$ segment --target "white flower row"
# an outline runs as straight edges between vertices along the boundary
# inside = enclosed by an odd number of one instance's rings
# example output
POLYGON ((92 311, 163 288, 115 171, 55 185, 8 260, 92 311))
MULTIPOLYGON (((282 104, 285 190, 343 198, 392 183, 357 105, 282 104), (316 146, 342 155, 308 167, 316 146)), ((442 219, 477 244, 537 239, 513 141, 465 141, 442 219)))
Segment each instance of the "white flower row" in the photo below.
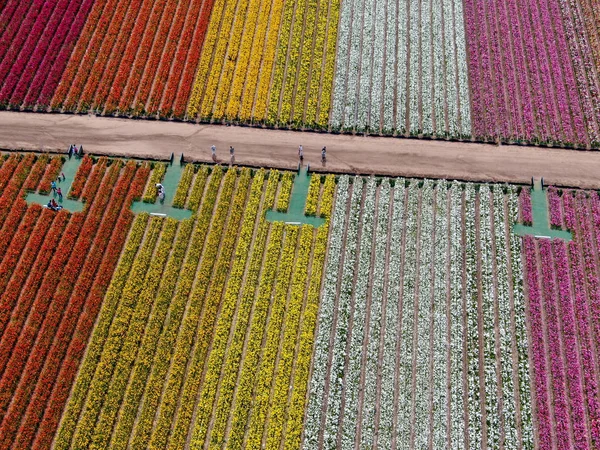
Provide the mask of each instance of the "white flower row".
POLYGON ((357 427, 357 421, 359 406, 359 397, 360 381, 367 310, 367 297, 370 273, 372 268, 371 264, 374 224, 376 185, 375 178, 369 178, 366 184, 366 197, 362 213, 362 224, 360 236, 358 263, 358 269, 353 289, 352 326, 350 330, 350 344, 348 352, 348 359, 347 370, 344 374, 345 381, 344 390, 345 404, 342 422, 341 449, 354 449, 357 427))
MULTIPOLYGON (((521 425, 522 448, 533 448, 534 444, 533 435, 533 421, 532 417, 528 351, 528 344, 526 330, 525 302, 523 291, 523 269, 521 257, 521 238, 511 232, 510 237, 510 244, 511 266, 513 286, 514 318, 514 330, 518 361, 518 387, 520 395, 521 425)), ((518 222, 518 196, 514 187, 508 196, 509 220, 512 225, 518 222)))
POLYGON ((434 271, 434 290, 432 310, 433 316, 433 382, 430 388, 432 397, 433 420, 431 433, 432 437, 433 448, 445 448, 447 441, 447 408, 448 402, 447 391, 448 373, 447 366, 448 350, 447 346, 448 338, 447 330, 448 318, 448 311, 447 298, 448 292, 447 273, 448 261, 447 257, 449 245, 448 238, 448 189, 446 181, 440 181, 436 188, 434 259, 433 263, 434 271))
POLYGON ((408 199, 406 215, 405 248, 403 270, 403 282, 401 302, 400 334, 397 338, 400 342, 400 356, 398 376, 397 433, 397 449, 410 449, 410 427, 412 396, 412 371, 414 308, 415 282, 416 270, 417 227, 419 214, 418 207, 418 200, 419 190, 416 183, 411 183, 408 188, 408 199))
POLYGON ((319 433, 321 429, 321 412, 325 395, 325 386, 329 353, 329 342, 332 331, 337 294, 338 270, 341 261, 343 232, 346 224, 346 218, 349 180, 349 176, 342 176, 339 180, 336 199, 332 216, 329 250, 325 274, 325 279, 320 304, 318 326, 315 345, 312 376, 310 386, 310 392, 304 434, 304 449, 314 449, 318 447, 319 433))
POLYGON ((493 264, 491 219, 492 214, 490 206, 490 188, 486 185, 482 185, 479 192, 480 200, 480 246, 481 258, 480 262, 481 272, 483 336, 480 336, 483 340, 486 412, 488 447, 497 449, 500 439, 500 425, 499 404, 496 369, 495 332, 494 327, 496 294, 493 282, 493 264))
POLYGON ((337 435, 339 423, 343 391, 345 355, 349 330, 350 304, 353 292, 353 287, 355 264, 357 258, 358 244, 357 240, 361 210, 362 191, 364 182, 362 178, 356 177, 353 184, 350 213, 345 245, 345 252, 342 270, 341 286, 338 298, 337 312, 338 316, 332 350, 332 359, 330 371, 328 399, 323 439, 323 447, 335 449, 337 445, 337 435))
POLYGON ((402 231, 405 225, 404 205, 405 197, 405 181, 397 178, 394 188, 393 208, 389 262, 388 269, 388 283, 387 300, 385 312, 385 330, 383 354, 381 373, 381 388, 379 434, 378 439, 378 448, 391 449, 394 430, 394 389, 397 336, 399 324, 400 274, 400 270, 402 259, 402 231))
POLYGON ((478 318, 477 256, 475 218, 476 214, 475 203, 476 198, 475 187, 471 184, 467 184, 465 191, 465 215, 466 237, 466 271, 467 331, 467 346, 468 370, 467 375, 468 391, 469 443, 471 448, 482 448, 482 420, 479 385, 479 363, 478 318))
MULTIPOLYGON (((417 317, 413 327, 416 336, 415 349, 416 356, 415 360, 414 375, 415 380, 413 397, 414 401, 414 448, 426 448, 428 444, 429 416, 429 376, 430 372, 429 357, 431 353, 430 338, 431 330, 432 292, 433 234, 434 225, 433 220, 434 201, 432 181, 425 180, 421 193, 419 253, 418 274, 418 292, 415 296, 415 308, 417 317)), ((405 312, 410 313, 410 309, 405 312)))
POLYGON ((334 128, 341 127, 377 131, 382 121, 385 133, 391 133, 394 128, 400 133, 405 133, 406 117, 409 113, 409 131, 414 133, 443 134, 447 128, 445 110, 447 105, 450 135, 470 134, 470 120, 465 37, 461 2, 457 0, 439 0, 423 2, 415 0, 397 2, 393 0, 355 0, 342 3, 341 7, 331 123, 334 128), (462 117, 462 130, 458 124, 458 115, 462 117), (384 106, 383 119, 380 110, 382 102, 384 106), (405 110, 408 93, 409 111, 405 110), (436 124, 435 131, 433 127, 434 115, 436 124), (394 101, 396 109, 394 118, 394 101))
POLYGON ((364 396, 362 408, 362 430, 360 448, 370 448, 374 447, 375 423, 375 413, 377 406, 377 384, 383 308, 382 307, 386 300, 384 296, 384 282, 386 259, 386 251, 388 243, 388 226, 390 218, 389 210, 390 200, 390 187, 389 182, 386 178, 381 184, 377 206, 377 224, 375 230, 375 245, 373 277, 370 306, 370 315, 368 325, 368 334, 364 389, 364 396))
POLYGON ((515 394, 513 379, 512 354, 512 339, 510 313, 510 301, 508 271, 509 246, 506 239, 506 216, 504 206, 504 194, 500 186, 493 186, 494 230, 497 268, 498 302, 498 308, 501 366, 501 378, 502 382, 504 429, 505 435, 504 448, 509 450, 518 448, 515 394))
POLYGON ((463 256, 462 233, 462 186, 456 182, 450 187, 451 208, 449 212, 451 223, 451 239, 450 254, 451 266, 450 270, 451 284, 451 299, 450 318, 451 322, 450 341, 450 404, 450 429, 448 447, 452 449, 465 448, 464 437, 463 370, 463 362, 464 354, 463 345, 465 333, 463 327, 464 312, 462 290, 462 275, 464 261, 463 256))

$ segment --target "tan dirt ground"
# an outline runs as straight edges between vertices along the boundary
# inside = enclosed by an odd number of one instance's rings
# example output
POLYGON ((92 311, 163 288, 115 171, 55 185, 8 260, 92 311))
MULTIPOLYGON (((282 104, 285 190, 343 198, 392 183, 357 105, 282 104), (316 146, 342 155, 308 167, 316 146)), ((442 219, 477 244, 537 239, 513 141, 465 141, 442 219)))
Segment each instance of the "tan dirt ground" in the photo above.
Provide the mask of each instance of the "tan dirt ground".
POLYGON ((292 169, 298 165, 297 148, 302 143, 304 150, 304 160, 315 170, 334 172, 456 179, 477 181, 529 183, 532 176, 543 176, 546 184, 586 188, 600 188, 600 152, 503 145, 495 145, 400 138, 355 136, 218 125, 211 125, 151 120, 137 120, 64 114, 24 113, 1 111, 0 116, 0 149, 65 151, 70 143, 84 144, 85 152, 145 158, 165 159, 183 152, 187 161, 211 161, 210 145, 216 145, 218 159, 229 163, 229 146, 234 145, 237 164, 292 169), (327 145, 327 163, 324 167, 320 161, 320 149, 327 145))

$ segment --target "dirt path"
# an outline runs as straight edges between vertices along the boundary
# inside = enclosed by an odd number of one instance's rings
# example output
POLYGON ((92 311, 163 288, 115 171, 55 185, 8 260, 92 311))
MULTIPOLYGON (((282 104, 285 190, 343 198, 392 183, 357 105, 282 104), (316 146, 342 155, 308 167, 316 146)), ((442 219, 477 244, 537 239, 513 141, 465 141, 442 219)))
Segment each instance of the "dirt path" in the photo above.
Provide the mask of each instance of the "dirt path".
POLYGON ((0 149, 65 150, 72 143, 83 143, 86 152, 147 158, 168 158, 172 154, 184 153, 187 159, 198 161, 210 161, 210 145, 216 145, 218 158, 224 158, 228 145, 236 147, 236 161, 241 164, 292 169, 297 165, 296 148, 299 143, 303 143, 306 163, 312 163, 315 170, 323 171, 458 179, 475 181, 529 183, 532 176, 543 176, 547 184, 587 188, 600 188, 600 153, 546 148, 464 143, 435 140, 401 139, 286 131, 243 127, 107 118, 65 114, 45 114, 0 112, 0 149), (320 150, 324 144, 328 147, 326 167, 320 164, 320 150))

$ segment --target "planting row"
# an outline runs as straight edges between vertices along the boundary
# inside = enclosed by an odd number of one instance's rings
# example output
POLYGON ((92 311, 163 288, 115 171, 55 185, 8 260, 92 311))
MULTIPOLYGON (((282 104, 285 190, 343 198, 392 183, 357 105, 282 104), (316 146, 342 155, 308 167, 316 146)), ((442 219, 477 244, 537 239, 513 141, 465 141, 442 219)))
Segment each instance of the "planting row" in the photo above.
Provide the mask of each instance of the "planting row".
MULTIPOLYGON (((22 220, 11 225, 12 235, 1 263, 3 293, 0 299, 2 310, 0 333, 0 382, 2 389, 0 401, 1 448, 47 448, 52 440, 99 308, 126 237, 132 215, 129 211, 131 201, 140 195, 148 173, 147 169, 139 169, 133 161, 123 168, 121 163, 115 160, 108 169, 106 158, 95 164, 84 188, 86 206, 83 212, 72 215, 65 211, 55 213, 38 205, 27 206, 20 193, 6 220, 5 227, 15 219, 17 210, 24 213, 22 220), (96 195, 114 189, 114 196, 96 195)), ((16 169, 5 193, 19 192, 18 185, 34 189, 43 174, 38 165, 41 160, 47 165, 48 158, 38 158, 26 181, 20 168, 27 161, 30 169, 35 155, 27 155, 16 169)), ((9 167, 11 158, 20 159, 16 154, 5 162, 1 170, 9 167)), ((51 162, 46 172, 54 170, 51 162)))
POLYGON ((583 13, 589 26, 590 8, 589 0, 539 0, 531 2, 467 0, 465 4, 465 13, 469 53, 469 72, 471 81, 473 114, 473 133, 477 138, 541 142, 559 142, 582 147, 599 145, 600 101, 596 67, 593 62, 593 49, 597 50, 597 30, 586 36, 583 13))
MULTIPOLYGON (((185 170, 180 190, 191 193, 175 195, 197 213, 190 219, 179 222, 138 215, 109 290, 54 443, 56 448, 182 448, 188 443, 195 449, 206 444, 256 448, 265 440, 270 447, 285 442, 300 443, 321 279, 329 227, 293 226, 266 222, 263 214, 277 204, 287 207, 286 181, 291 174, 280 175, 277 171, 224 170, 202 166, 195 175, 191 164, 185 170)), ((323 189, 318 209, 324 216, 333 202, 334 188, 323 189)))
POLYGON ((431 2, 407 1, 356 0, 342 3, 331 117, 332 129, 368 131, 387 134, 470 137, 471 125, 462 1, 440 0, 431 2))
POLYGON ((586 449, 597 448, 600 444, 600 409, 598 360, 600 347, 600 290, 597 254, 600 242, 600 201, 596 193, 573 192, 567 191, 560 197, 555 189, 549 189, 551 225, 571 229, 574 237, 572 242, 541 240, 536 240, 529 236, 525 238, 526 274, 529 303, 530 328, 532 339, 532 363, 534 375, 535 398, 540 448, 569 448, 586 449))
POLYGON ((224 119, 256 123, 306 125, 318 128, 327 128, 333 76, 339 5, 339 0, 305 0, 298 2, 279 0, 217 0, 210 21, 194 87, 188 109, 188 116, 192 119, 224 119))
POLYGON ((482 448, 533 448, 533 425, 529 391, 528 352, 521 274, 520 241, 508 231, 518 215, 517 193, 509 187, 481 185, 477 191, 473 185, 383 179, 378 187, 375 180, 342 176, 332 218, 331 238, 318 324, 303 448, 348 448, 365 447, 398 448, 466 448, 482 448))

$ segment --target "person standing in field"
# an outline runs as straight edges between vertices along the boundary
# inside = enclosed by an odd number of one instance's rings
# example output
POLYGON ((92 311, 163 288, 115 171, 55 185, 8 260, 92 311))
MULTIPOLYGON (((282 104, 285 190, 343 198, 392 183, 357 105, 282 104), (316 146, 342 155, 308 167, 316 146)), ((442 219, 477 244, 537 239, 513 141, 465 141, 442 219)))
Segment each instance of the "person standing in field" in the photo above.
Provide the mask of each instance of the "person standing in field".
POLYGON ((213 145, 211 147, 212 158, 213 162, 216 162, 216 147, 217 146, 213 145))
POLYGON ((235 158, 234 154, 235 150, 233 146, 230 146, 230 150, 229 148, 230 154, 230 158, 231 164, 233 164, 235 160, 235 158))
POLYGON ((298 149, 298 154, 301 165, 303 162, 303 147, 301 144, 298 149))
POLYGON ((59 188, 61 187, 57 188, 57 193, 59 197, 59 201, 62 202, 63 196, 61 188, 59 188))
POLYGON ((55 181, 52 181, 51 184, 51 188, 54 194, 55 192, 56 194, 56 190, 57 186, 55 181))

